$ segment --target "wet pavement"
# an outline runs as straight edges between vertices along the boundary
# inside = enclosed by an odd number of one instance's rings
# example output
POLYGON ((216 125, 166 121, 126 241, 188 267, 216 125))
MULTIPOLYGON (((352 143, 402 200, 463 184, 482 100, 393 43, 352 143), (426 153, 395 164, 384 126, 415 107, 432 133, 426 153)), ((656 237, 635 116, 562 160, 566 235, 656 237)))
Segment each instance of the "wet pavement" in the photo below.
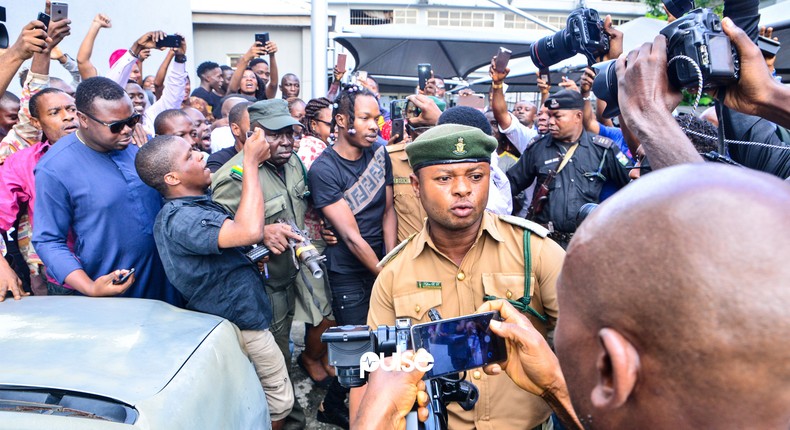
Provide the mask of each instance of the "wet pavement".
POLYGON ((306 429, 313 430, 336 430, 341 428, 316 421, 316 415, 319 405, 323 399, 326 391, 320 388, 316 387, 307 375, 298 365, 296 361, 298 356, 304 348, 304 323, 294 321, 292 326, 291 337, 294 343, 294 348, 292 356, 291 370, 295 388, 295 395, 299 402, 305 410, 305 414, 307 418, 306 429))

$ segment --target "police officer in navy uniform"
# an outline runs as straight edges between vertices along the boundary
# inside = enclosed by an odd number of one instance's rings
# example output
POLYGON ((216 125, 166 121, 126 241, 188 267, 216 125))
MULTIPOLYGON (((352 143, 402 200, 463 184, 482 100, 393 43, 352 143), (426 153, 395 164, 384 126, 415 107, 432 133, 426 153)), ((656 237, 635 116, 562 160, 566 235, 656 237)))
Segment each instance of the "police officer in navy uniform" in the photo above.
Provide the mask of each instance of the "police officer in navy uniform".
POLYGON ((551 232, 549 236, 558 242, 563 248, 567 246, 577 227, 577 215, 581 206, 587 203, 598 203, 603 184, 608 178, 621 187, 629 183, 628 159, 610 139, 585 132, 583 124, 583 98, 577 91, 561 90, 546 100, 544 104, 550 111, 549 134, 540 137, 524 152, 519 160, 507 173, 513 197, 537 180, 536 193, 533 206, 532 220, 547 227, 551 232), (548 193, 546 198, 540 199, 541 184, 546 185, 548 193))

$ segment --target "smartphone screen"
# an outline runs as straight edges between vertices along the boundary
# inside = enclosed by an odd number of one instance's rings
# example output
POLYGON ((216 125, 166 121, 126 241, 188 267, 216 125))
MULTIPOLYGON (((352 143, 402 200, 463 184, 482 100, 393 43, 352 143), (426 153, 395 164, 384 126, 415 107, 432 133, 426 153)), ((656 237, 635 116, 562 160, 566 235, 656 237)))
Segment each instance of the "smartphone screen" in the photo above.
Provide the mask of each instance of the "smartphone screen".
POLYGON ((500 319, 499 312, 489 312, 415 325, 411 328, 412 336, 412 343, 415 350, 423 348, 433 356, 434 362, 433 368, 425 374, 424 379, 430 379, 467 370, 481 367, 488 364, 505 360, 507 356, 506 348, 504 339, 494 334, 490 329, 489 325, 492 318, 500 319))
POLYGON ((399 99, 391 101, 390 106, 390 115, 392 120, 397 119, 405 117, 404 116, 407 100, 405 99, 399 99))

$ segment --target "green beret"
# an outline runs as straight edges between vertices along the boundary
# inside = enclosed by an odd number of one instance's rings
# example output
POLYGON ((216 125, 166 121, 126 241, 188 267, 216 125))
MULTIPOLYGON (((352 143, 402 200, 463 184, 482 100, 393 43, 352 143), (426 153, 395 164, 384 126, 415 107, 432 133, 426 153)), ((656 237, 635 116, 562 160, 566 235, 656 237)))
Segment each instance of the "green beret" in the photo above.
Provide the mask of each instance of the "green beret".
POLYGON ((288 109, 288 103, 282 99, 272 99, 259 101, 249 106, 248 109, 250 119, 251 129, 256 123, 264 128, 271 131, 276 131, 287 127, 296 125, 301 126, 302 124, 292 117, 288 109))
POLYGON ((415 171, 428 165, 476 162, 490 162, 492 153, 497 147, 496 139, 486 134, 478 128, 456 124, 444 124, 432 128, 421 135, 413 142, 407 145, 405 149, 411 166, 415 171))

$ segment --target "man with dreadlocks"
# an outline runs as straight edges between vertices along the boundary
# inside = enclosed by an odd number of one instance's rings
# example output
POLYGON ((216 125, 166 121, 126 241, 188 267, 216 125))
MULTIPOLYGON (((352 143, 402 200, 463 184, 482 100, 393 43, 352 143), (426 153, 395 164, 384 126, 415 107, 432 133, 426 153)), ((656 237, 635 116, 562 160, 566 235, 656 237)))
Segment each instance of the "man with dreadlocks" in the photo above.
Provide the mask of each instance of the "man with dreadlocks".
MULTIPOLYGON (((354 85, 341 90, 333 105, 332 127, 337 126, 337 139, 334 145, 325 149, 312 165, 308 173, 314 204, 339 239, 339 243, 326 249, 328 275, 331 283, 333 313, 339 325, 362 325, 366 323, 372 287, 379 270, 378 261, 396 245, 397 222, 393 204, 393 181, 392 166, 385 147, 376 143, 379 129, 377 120, 380 115, 378 101, 369 90, 354 85)), ((348 428, 348 418, 345 408, 342 397, 328 396, 324 403, 325 409, 319 412, 319 418, 327 418, 334 424, 348 428)), ((335 378, 333 386, 338 385, 335 378)))

